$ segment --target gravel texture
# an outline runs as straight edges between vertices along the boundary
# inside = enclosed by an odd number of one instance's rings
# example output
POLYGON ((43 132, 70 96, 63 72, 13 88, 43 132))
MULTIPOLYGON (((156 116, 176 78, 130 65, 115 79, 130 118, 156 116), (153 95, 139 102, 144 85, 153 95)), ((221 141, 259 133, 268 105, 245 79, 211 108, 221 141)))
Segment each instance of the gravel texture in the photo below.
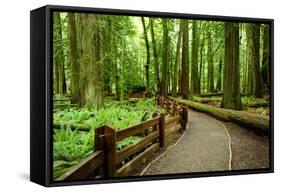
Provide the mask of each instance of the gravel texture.
POLYGON ((269 168, 269 141, 268 136, 259 135, 251 129, 247 129, 247 127, 242 127, 236 124, 229 122, 218 121, 209 115, 191 110, 189 110, 189 127, 188 132, 176 146, 170 149, 150 166, 143 175, 154 175, 180 173, 201 172, 218 171, 229 170, 229 159, 230 155, 229 146, 229 137, 225 129, 226 127, 231 139, 231 149, 232 155, 231 166, 232 170, 255 169, 269 168))
POLYGON ((231 147, 233 155, 232 160, 232 170, 251 169, 269 168, 269 141, 268 136, 257 135, 254 131, 245 127, 241 127, 236 124, 228 122, 223 122, 228 130, 231 137, 232 143, 231 147))
POLYGON ((144 174, 145 175, 151 175, 168 174, 179 173, 202 172, 217 171, 228 170, 229 158, 230 153, 228 148, 229 140, 227 133, 224 127, 219 123, 215 120, 202 113, 196 112, 192 110, 189 110, 189 127, 188 132, 177 145, 169 150, 150 166, 144 174))

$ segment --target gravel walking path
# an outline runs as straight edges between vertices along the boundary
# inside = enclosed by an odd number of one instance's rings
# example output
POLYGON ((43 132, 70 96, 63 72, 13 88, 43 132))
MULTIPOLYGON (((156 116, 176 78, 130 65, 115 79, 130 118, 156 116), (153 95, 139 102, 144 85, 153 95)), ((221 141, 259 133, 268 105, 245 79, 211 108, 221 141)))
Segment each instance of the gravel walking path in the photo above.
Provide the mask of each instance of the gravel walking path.
POLYGON ((221 123, 202 113, 196 112, 192 110, 189 110, 189 128, 187 133, 175 147, 171 148, 163 155, 158 159, 151 164, 145 172, 144 175, 152 175, 167 174, 180 173, 201 172, 216 171, 229 170, 229 161, 230 157, 229 142, 229 137, 227 132, 221 123))
POLYGON ((269 168, 269 140, 267 136, 257 135, 254 131, 230 122, 225 122, 217 120, 207 114, 199 112, 193 110, 189 110, 189 128, 186 133, 176 146, 172 147, 150 165, 142 175, 154 175, 165 174, 182 173, 199 172, 220 171, 265 168, 269 168))

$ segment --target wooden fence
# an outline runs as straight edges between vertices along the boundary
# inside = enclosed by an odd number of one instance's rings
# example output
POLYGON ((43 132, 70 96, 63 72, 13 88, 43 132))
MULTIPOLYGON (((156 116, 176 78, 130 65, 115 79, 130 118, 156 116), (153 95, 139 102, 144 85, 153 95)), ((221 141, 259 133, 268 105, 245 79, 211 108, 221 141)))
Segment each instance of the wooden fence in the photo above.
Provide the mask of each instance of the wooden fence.
POLYGON ((75 180, 98 178, 107 178, 127 176, 137 167, 149 162, 155 152, 161 149, 165 150, 166 146, 170 144, 176 132, 186 129, 187 119, 187 107, 179 105, 175 102, 159 97, 158 101, 160 105, 166 108, 171 114, 166 116, 163 114, 141 123, 118 131, 113 127, 109 125, 105 125, 96 129, 95 134, 94 153, 72 168, 67 172, 56 180, 58 181, 75 180), (119 151, 117 149, 117 142, 135 135, 139 135, 143 136, 137 144, 130 145, 119 151))

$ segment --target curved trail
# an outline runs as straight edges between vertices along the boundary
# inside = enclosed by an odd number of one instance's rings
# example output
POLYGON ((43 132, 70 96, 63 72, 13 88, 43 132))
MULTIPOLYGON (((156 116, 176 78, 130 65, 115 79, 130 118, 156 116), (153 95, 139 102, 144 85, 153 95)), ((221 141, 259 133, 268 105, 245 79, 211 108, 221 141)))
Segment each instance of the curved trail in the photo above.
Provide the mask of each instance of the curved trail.
POLYGON ((167 174, 180 173, 201 172, 218 171, 231 170, 231 159, 232 155, 231 148, 231 139, 229 134, 225 126, 220 122, 202 113, 189 110, 189 128, 187 134, 185 134, 178 144, 155 161, 147 168, 143 175, 150 175, 167 174))

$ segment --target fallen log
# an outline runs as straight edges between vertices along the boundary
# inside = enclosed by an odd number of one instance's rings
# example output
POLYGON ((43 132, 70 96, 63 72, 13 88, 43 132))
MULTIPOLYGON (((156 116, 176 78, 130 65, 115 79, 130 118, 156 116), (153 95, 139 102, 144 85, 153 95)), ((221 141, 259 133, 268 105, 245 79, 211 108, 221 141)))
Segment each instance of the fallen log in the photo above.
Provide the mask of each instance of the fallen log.
MULTIPOLYGON (((244 107, 251 107, 255 108, 260 107, 266 107, 270 106, 270 103, 268 102, 257 102, 255 103, 245 103, 241 105, 244 107)), ((221 99, 210 99, 212 98, 208 99, 207 98, 205 99, 198 99, 194 98, 196 99, 192 99, 192 101, 201 103, 206 104, 210 103, 211 102, 221 102, 221 99)))
POLYGON ((53 107, 55 109, 69 108, 75 107, 79 106, 76 104, 54 104, 53 107))
POLYGON ((256 103, 247 103, 241 105, 244 107, 265 107, 270 106, 270 103, 268 102, 260 102, 256 103))
POLYGON ((221 102, 221 99, 192 99, 192 101, 202 103, 216 102, 221 102))
MULTIPOLYGON (((195 95, 195 96, 204 97, 220 96, 223 96, 223 92, 219 92, 215 93, 203 93, 195 95)), ((246 94, 242 93, 241 92, 241 96, 244 96, 246 94)))
POLYGON ((53 128, 56 129, 61 129, 61 127, 66 127, 70 126, 71 130, 76 131, 83 131, 87 132, 90 131, 91 128, 87 125, 83 124, 70 124, 70 125, 66 123, 54 122, 53 124, 53 128))
POLYGON ((223 94, 223 92, 220 92, 216 93, 202 93, 195 96, 203 97, 207 97, 218 96, 222 96, 223 94))
POLYGON ((269 121, 269 117, 263 116, 258 114, 254 114, 246 112, 227 109, 220 108, 211 106, 210 105, 202 104, 197 102, 189 101, 172 97, 169 97, 169 99, 176 101, 182 104, 187 104, 189 107, 199 111, 207 113, 213 116, 221 119, 225 121, 230 121, 241 125, 246 126, 253 128, 258 131, 263 133, 268 134, 270 124, 269 121))
POLYGON ((69 102, 73 99, 71 98, 63 98, 59 99, 53 99, 54 102, 65 101, 69 101, 69 102))

